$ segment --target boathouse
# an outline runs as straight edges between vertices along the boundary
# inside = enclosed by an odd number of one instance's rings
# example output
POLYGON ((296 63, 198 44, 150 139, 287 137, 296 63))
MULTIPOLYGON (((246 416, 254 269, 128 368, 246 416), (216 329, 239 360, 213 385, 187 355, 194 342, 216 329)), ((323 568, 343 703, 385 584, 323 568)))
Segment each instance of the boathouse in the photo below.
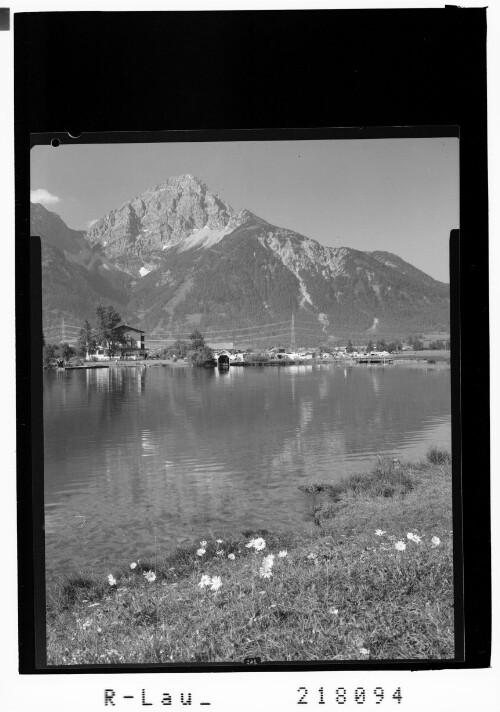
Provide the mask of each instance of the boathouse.
POLYGON ((217 364, 219 368, 228 368, 230 363, 230 354, 227 352, 222 352, 218 355, 217 360, 217 364))

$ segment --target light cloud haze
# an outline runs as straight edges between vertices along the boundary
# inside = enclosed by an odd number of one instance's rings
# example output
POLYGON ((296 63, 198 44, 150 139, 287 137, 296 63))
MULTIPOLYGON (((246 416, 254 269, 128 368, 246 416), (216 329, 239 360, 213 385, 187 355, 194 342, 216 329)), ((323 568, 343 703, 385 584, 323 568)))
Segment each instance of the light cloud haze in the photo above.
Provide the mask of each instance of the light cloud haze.
POLYGON ((43 188, 38 189, 30 191, 30 201, 33 203, 40 203, 44 205, 49 205, 56 204, 60 202, 60 198, 52 194, 47 190, 43 188))

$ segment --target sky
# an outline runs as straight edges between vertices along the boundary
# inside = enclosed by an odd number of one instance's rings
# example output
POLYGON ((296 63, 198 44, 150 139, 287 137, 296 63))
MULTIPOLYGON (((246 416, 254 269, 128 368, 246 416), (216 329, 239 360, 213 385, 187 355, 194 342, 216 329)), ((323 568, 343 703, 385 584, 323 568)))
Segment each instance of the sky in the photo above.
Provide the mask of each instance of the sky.
POLYGON ((459 227, 459 144, 456 138, 406 138, 400 139, 267 141, 180 143, 36 146, 31 152, 31 181, 32 199, 59 215, 72 229, 85 229, 95 220, 170 176, 189 173, 203 180, 211 191, 217 194, 236 210, 246 208, 274 225, 290 229, 330 246, 347 247, 365 251, 380 250, 392 252, 437 279, 449 283, 448 244, 450 230, 459 227))

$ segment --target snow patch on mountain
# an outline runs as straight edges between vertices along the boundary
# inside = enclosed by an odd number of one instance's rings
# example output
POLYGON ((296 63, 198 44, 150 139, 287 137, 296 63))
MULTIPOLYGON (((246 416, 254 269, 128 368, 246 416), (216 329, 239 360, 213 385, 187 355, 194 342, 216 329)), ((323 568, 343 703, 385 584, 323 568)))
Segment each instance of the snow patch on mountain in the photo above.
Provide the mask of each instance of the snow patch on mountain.
POLYGON ((299 288, 302 295, 302 298, 300 303, 300 307, 304 307, 306 302, 313 306, 314 306, 311 298, 307 290, 304 282, 298 273, 296 276, 299 282, 299 288))
POLYGON ((319 273, 327 279, 344 274, 343 266, 344 258, 348 252, 346 248, 334 248, 322 246, 314 240, 306 238, 294 233, 283 234, 269 232, 265 235, 260 235, 259 240, 262 245, 276 253, 286 267, 296 274, 300 270, 307 270, 319 273))
POLYGON ((328 333, 327 332, 326 330, 329 325, 329 320, 326 314, 322 313, 318 313, 317 317, 319 322, 322 324, 322 329, 324 333, 328 333))
POLYGON ((307 290, 305 282, 301 275, 303 271, 312 273, 312 276, 320 274, 325 280, 329 280, 344 273, 343 266, 343 260, 348 251, 344 248, 331 248, 322 246, 317 242, 294 233, 280 231, 276 232, 268 232, 264 235, 259 236, 259 242, 265 247, 273 251, 287 268, 294 274, 298 281, 301 298, 300 306, 304 307, 306 303, 314 307, 312 299, 307 290))
POLYGON ((205 225, 205 226, 195 231, 189 236, 182 240, 179 252, 183 252, 192 249, 207 249, 213 246, 219 242, 228 234, 233 231, 234 227, 233 225, 228 225, 220 230, 214 230, 205 225))
POLYGON ((139 270, 140 276, 143 277, 150 273, 151 271, 151 270, 144 267, 141 267, 139 270))

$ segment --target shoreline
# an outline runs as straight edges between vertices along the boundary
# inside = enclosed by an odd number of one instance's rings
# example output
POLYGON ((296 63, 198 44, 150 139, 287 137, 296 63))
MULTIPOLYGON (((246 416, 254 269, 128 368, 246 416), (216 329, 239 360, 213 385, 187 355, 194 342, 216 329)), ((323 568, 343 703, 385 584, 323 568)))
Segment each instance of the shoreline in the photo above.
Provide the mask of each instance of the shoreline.
MULTIPOLYGON (((399 366, 397 367, 411 366, 443 368, 450 368, 450 357, 438 356, 433 358, 414 356, 395 356, 385 361, 365 362, 360 363, 351 359, 313 360, 273 361, 234 362, 223 370, 230 368, 267 367, 311 366, 313 367, 334 366, 346 368, 365 368, 399 366)), ((146 359, 139 361, 114 361, 102 363, 91 362, 80 365, 48 368, 44 371, 82 370, 89 369, 146 368, 163 367, 180 368, 195 367, 181 359, 174 361, 166 359, 146 359)), ((208 366, 205 368, 217 368, 217 366, 208 366)))
POLYGON ((426 462, 381 461, 374 471, 349 477, 337 484, 312 483, 302 489, 308 492, 317 525, 310 531, 254 531, 199 543, 142 561, 124 563, 109 570, 110 580, 83 573, 50 582, 47 589, 47 622, 48 664, 62 665, 125 663, 241 662, 244 657, 260 656, 263 661, 440 658, 453 657, 453 609, 451 471, 450 456, 434 449, 426 462), (265 542, 260 551, 247 545, 255 538, 265 542), (265 576, 265 557, 272 553, 270 576, 265 576), (209 577, 211 587, 199 585, 209 577))

